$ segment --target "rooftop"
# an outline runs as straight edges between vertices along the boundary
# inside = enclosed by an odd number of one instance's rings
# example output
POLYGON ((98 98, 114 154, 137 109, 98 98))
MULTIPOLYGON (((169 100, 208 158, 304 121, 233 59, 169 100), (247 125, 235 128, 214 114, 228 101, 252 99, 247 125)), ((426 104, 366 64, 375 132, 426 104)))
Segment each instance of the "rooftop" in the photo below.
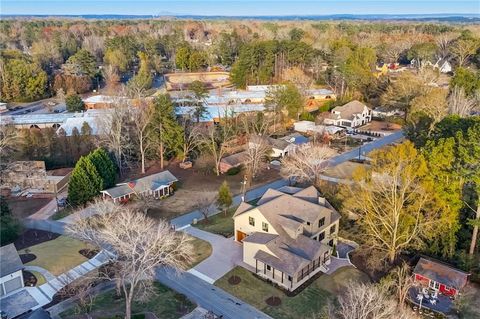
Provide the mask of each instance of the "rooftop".
POLYGON ((0 277, 4 277, 24 268, 23 264, 15 247, 13 243, 0 247, 0 261, 1 259, 0 268, 0 277))
POLYGON ((442 284, 460 290, 466 285, 469 274, 457 269, 438 261, 428 258, 421 257, 413 271, 416 274, 418 274, 442 284))

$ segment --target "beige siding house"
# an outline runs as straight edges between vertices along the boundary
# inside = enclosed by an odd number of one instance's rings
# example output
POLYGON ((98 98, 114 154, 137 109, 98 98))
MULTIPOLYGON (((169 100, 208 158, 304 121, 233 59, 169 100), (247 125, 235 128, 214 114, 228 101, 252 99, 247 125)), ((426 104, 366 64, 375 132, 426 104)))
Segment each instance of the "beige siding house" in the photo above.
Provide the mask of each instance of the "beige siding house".
POLYGON ((288 290, 293 291, 310 278, 320 271, 327 272, 330 260, 330 256, 337 239, 340 215, 318 192, 315 187, 312 186, 304 189, 295 187, 283 187, 277 190, 269 189, 254 206, 247 203, 241 203, 234 215, 235 240, 243 244, 243 262, 258 275, 272 281, 288 290))

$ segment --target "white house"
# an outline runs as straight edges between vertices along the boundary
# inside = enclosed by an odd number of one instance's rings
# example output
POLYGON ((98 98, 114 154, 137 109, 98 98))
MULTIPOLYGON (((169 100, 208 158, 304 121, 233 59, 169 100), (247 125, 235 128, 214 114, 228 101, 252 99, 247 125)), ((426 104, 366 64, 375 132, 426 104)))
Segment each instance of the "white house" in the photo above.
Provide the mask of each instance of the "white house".
POLYGON ((282 139, 275 139, 270 137, 266 137, 252 136, 249 142, 249 147, 253 148, 256 145, 262 144, 267 145, 271 148, 270 156, 276 158, 283 157, 296 148, 298 145, 286 140, 282 139))
POLYGON ((441 73, 449 73, 453 71, 453 69, 451 65, 448 60, 444 59, 439 59, 435 64, 433 67, 438 69, 441 73))
POLYGON ((0 261, 1 259, 0 268, 0 297, 1 297, 24 287, 24 283, 23 278, 22 271, 24 267, 13 243, 0 248, 0 261))
POLYGON ((356 100, 354 100, 342 106, 338 106, 331 110, 331 112, 324 120, 324 124, 355 128, 366 124, 371 121, 372 115, 372 111, 364 104, 356 100))

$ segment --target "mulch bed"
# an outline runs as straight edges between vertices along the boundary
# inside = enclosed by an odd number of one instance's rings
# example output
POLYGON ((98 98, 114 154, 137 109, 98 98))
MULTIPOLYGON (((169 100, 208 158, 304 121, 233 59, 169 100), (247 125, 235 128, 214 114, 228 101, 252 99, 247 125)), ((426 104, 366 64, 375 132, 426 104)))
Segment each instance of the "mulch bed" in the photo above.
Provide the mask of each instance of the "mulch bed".
POLYGON ((59 237, 61 235, 54 233, 50 232, 41 230, 27 229, 13 242, 17 250, 21 250, 47 241, 53 240, 59 237))
POLYGON ((90 259, 92 258, 99 253, 99 250, 97 249, 83 249, 79 250, 79 252, 80 254, 88 259, 90 259))
POLYGON ((241 278, 238 276, 234 275, 232 276, 228 279, 228 283, 231 285, 237 285, 241 282, 241 278))
POLYGON ((24 270, 22 274, 23 274, 23 278, 25 286, 30 287, 32 287, 36 285, 37 281, 37 279, 34 274, 28 271, 24 270))
POLYGON ((275 307, 280 306, 282 302, 280 298, 278 297, 270 296, 272 297, 267 298, 265 301, 267 305, 275 307))
POLYGON ((25 264, 32 261, 36 259, 38 257, 34 254, 28 253, 26 254, 20 254, 19 256, 23 264, 25 264))

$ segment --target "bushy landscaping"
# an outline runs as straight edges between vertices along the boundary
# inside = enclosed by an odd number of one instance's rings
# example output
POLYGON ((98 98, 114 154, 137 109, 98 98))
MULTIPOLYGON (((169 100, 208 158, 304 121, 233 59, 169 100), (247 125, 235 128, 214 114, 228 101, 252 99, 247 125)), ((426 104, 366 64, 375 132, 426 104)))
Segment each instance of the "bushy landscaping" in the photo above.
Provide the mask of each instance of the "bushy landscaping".
POLYGON ((215 285, 232 294, 271 316, 275 318, 283 319, 292 318, 308 318, 321 313, 328 301, 333 299, 343 288, 350 281, 368 282, 369 280, 365 274, 352 267, 347 267, 341 268, 331 275, 323 274, 302 291, 295 296, 289 297, 281 290, 269 283, 257 277, 252 273, 241 267, 236 267, 231 271, 217 281, 215 285), (273 300, 277 299, 272 297, 276 297, 280 299, 280 304, 277 306, 269 306, 266 302, 267 299, 273 300), (236 284, 229 283, 229 279, 234 275, 240 278, 240 283, 236 284))
MULTIPOLYGON (((165 319, 174 319, 179 318, 193 310, 196 306, 183 295, 177 293, 158 283, 155 283, 155 294, 147 301, 143 303, 135 302, 132 305, 132 314, 138 314, 131 317, 134 318, 144 318, 140 313, 151 312, 158 318, 165 319)), ((101 294, 95 298, 89 312, 90 318, 123 318, 124 314, 125 300, 121 297, 116 296, 115 289, 101 294)), ((80 318, 79 313, 85 313, 75 308, 65 311, 59 315, 63 318, 80 318)))

